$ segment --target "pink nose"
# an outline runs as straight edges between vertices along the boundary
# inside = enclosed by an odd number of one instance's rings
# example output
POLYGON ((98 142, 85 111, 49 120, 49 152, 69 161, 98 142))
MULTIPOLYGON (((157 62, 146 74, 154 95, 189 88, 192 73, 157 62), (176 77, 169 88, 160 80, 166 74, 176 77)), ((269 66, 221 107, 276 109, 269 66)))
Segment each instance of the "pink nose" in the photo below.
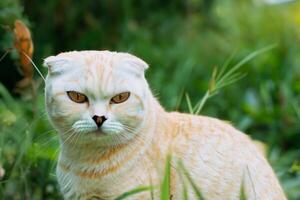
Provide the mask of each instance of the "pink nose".
POLYGON ((98 127, 98 128, 102 126, 101 125, 105 122, 104 121, 108 119, 104 116, 100 116, 94 115, 92 118, 98 127))

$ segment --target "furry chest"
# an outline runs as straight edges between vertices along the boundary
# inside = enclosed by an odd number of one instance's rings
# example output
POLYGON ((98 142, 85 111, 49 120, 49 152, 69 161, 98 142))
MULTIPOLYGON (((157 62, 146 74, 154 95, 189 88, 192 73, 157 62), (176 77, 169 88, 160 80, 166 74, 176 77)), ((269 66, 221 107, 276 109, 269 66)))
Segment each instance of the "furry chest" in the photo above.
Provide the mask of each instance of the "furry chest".
MULTIPOLYGON (((75 199, 82 200, 99 199, 112 200, 124 193, 140 186, 150 185, 150 179, 147 173, 144 172, 137 169, 129 170, 124 171, 119 173, 108 175, 104 177, 100 178, 94 178, 81 177, 75 174, 71 171, 65 171, 58 167, 57 168, 57 176, 61 191, 65 199, 75 199)), ((146 197, 141 199, 150 199, 149 195, 151 194, 147 192, 146 197)), ((140 195, 135 196, 140 199, 140 195)), ((151 180, 154 181, 154 179, 151 180)))
POLYGON ((76 199, 80 200, 97 199, 113 199, 118 196, 119 193, 121 192, 117 183, 113 183, 104 179, 88 178, 84 178, 74 174, 73 172, 67 172, 60 170, 62 169, 57 169, 57 174, 58 180, 64 199, 76 199))

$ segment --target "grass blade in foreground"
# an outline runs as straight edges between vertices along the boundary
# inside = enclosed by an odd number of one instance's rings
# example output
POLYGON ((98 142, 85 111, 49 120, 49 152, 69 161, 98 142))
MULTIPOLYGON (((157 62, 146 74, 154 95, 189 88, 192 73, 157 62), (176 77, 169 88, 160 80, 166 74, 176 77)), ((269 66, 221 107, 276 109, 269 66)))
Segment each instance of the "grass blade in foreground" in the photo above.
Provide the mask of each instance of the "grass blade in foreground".
POLYGON ((244 181, 245 180, 243 176, 243 179, 241 185, 240 192, 240 196, 239 200, 247 200, 245 192, 244 181))
POLYGON ((134 195, 142 192, 148 191, 151 190, 149 191, 153 190, 153 186, 140 186, 142 187, 138 187, 122 194, 122 195, 116 198, 115 200, 122 200, 134 195))
POLYGON ((204 198, 200 190, 197 186, 188 172, 184 166, 181 160, 180 160, 178 164, 183 174, 187 179, 190 184, 191 184, 192 188, 194 191, 196 195, 198 200, 204 200, 204 198))
POLYGON ((169 200, 170 198, 170 184, 171 168, 171 156, 169 156, 171 155, 167 156, 167 158, 166 162, 164 178, 161 186, 161 200, 169 200))
POLYGON ((189 200, 188 190, 187 185, 186 179, 184 177, 182 173, 179 173, 180 179, 181 179, 182 187, 182 194, 183 192, 182 196, 183 200, 189 200))

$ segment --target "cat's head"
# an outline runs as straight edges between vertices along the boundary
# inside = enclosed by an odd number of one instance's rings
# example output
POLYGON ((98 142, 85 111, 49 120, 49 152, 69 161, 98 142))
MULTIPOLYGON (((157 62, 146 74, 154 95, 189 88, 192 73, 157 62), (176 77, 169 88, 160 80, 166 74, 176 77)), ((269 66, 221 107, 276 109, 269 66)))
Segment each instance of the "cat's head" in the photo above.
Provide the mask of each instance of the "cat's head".
POLYGON ((73 51, 46 58, 44 64, 48 69, 48 73, 46 81, 46 105, 49 117, 55 128, 59 130, 62 142, 76 145, 82 143, 93 143, 96 145, 113 145, 127 142, 128 140, 132 139, 146 120, 147 104, 147 100, 150 93, 147 83, 144 77, 144 71, 149 67, 146 63, 140 59, 130 54, 105 51, 73 51))

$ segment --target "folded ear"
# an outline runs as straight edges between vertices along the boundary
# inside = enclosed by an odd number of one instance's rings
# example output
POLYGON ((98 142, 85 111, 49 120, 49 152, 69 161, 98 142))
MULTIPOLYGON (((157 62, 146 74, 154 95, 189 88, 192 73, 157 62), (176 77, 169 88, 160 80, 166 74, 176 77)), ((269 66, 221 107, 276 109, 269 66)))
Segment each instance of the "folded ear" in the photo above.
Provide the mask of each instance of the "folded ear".
POLYGON ((48 68, 48 74, 51 75, 56 75, 61 74, 67 70, 71 65, 70 60, 66 58, 64 58, 57 56, 51 56, 44 59, 44 63, 43 65, 48 68))
POLYGON ((119 66, 120 64, 120 69, 128 73, 135 74, 133 75, 140 76, 144 76, 144 74, 145 70, 149 68, 148 64, 141 59, 137 57, 130 54, 124 53, 120 53, 122 54, 121 58, 118 63, 119 66))

